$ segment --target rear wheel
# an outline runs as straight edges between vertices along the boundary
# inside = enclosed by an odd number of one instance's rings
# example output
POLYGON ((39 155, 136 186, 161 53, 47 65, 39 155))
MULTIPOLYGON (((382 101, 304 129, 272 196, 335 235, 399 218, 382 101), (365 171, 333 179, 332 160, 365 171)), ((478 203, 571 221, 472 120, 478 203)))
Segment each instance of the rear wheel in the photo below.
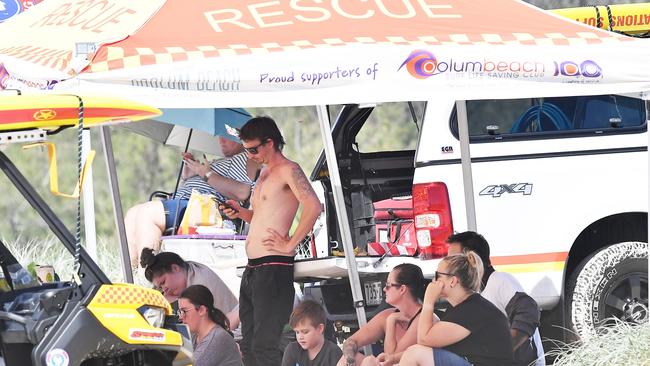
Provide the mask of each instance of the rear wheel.
POLYGON ((648 244, 643 242, 623 242, 603 248, 584 260, 572 274, 567 286, 567 302, 570 324, 579 337, 583 339, 593 334, 598 327, 613 322, 613 317, 626 322, 637 324, 648 322, 648 244))

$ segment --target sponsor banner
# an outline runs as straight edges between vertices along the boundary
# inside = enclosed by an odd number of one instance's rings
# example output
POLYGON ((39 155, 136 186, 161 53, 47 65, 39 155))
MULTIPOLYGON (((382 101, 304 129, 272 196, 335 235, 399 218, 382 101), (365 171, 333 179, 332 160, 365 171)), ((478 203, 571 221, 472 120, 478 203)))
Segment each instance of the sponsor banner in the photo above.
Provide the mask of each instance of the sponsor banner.
POLYGON ((362 103, 378 103, 414 100, 419 101, 439 99, 451 100, 494 99, 581 95, 579 94, 641 93, 650 89, 650 81, 622 82, 603 84, 558 83, 505 79, 477 79, 455 84, 452 80, 441 80, 429 83, 414 79, 409 76, 409 79, 395 80, 391 83, 381 83, 375 84, 359 83, 336 87, 307 89, 278 89, 272 92, 256 90, 241 91, 236 93, 221 93, 171 89, 132 87, 126 84, 103 83, 94 81, 76 80, 61 82, 54 87, 57 92, 88 92, 113 95, 128 95, 131 100, 167 108, 275 107, 280 106, 303 106, 329 104, 362 103))
POLYGON ((121 85, 140 90, 145 89, 156 93, 161 91, 196 92, 224 95, 243 93, 342 89, 347 87, 364 88, 364 94, 380 89, 397 99, 408 91, 419 91, 422 100, 432 93, 421 89, 432 87, 456 90, 460 88, 509 87, 527 83, 580 84, 597 84, 620 83, 638 80, 640 84, 650 81, 650 70, 641 66, 650 63, 650 55, 632 41, 601 47, 597 50, 576 46, 569 49, 550 46, 511 46, 498 53, 491 46, 453 47, 449 46, 429 47, 390 46, 342 47, 325 50, 316 49, 272 54, 223 57, 217 60, 202 60, 163 65, 155 65, 98 73, 81 74, 78 78, 94 83, 121 85), (611 54, 626 54, 625 58, 613 58, 611 54), (395 90, 396 85, 406 86, 409 90, 395 90))
MULTIPOLYGON (((610 5, 609 9, 611 13, 611 26, 612 30, 633 33, 646 33, 650 28, 650 8, 647 3, 640 3, 636 4, 622 4, 610 5)), ((554 13, 594 27, 600 26, 603 29, 610 29, 610 19, 607 6, 584 6, 586 7, 555 9, 549 11, 554 13)))

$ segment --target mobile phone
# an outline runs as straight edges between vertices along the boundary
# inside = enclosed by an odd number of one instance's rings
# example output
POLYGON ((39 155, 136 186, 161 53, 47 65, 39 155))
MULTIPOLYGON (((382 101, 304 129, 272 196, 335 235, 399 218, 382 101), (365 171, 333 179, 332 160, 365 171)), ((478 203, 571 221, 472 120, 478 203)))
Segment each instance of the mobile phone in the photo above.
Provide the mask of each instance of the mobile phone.
POLYGON ((215 201, 216 201, 218 205, 224 206, 224 208, 227 208, 232 210, 236 212, 238 212, 238 210, 233 207, 224 201, 223 201, 220 199, 215 197, 215 201))

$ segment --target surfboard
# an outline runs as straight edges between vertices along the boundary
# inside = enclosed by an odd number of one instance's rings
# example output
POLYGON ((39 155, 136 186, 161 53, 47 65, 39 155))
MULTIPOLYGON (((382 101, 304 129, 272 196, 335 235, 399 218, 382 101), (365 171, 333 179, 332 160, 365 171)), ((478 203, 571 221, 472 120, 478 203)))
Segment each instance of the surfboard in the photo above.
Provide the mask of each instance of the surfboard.
MULTIPOLYGON (((52 130, 64 126, 77 126, 79 119, 79 101, 75 95, 44 94, 42 95, 0 95, 0 131, 22 130, 36 128, 52 130)), ((143 120, 161 115, 162 113, 159 109, 143 104, 124 99, 101 96, 81 96, 84 106, 84 126, 90 127, 107 123, 114 123, 143 120)))

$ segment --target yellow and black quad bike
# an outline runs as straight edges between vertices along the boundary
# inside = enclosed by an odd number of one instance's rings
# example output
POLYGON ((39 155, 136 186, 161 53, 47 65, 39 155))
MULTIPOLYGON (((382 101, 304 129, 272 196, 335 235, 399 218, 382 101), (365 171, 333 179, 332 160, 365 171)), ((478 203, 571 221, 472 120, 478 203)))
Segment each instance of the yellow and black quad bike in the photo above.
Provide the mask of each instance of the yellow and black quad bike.
MULTIPOLYGON (((80 245, 79 234, 75 238, 5 153, 0 152, 0 169, 44 221, 66 250, 75 257, 75 278, 68 282, 58 281, 41 284, 21 266, 5 244, 0 241, 0 366, 94 366, 191 365, 192 349, 187 326, 173 321, 172 308, 159 291, 128 284, 113 284, 80 245)), ((34 99, 0 96, 0 112, 10 104, 16 110, 21 103, 30 108, 28 122, 20 124, 0 121, 0 145, 21 140, 31 142, 44 140, 52 131, 39 126, 40 116, 63 116, 69 103, 77 103, 77 99, 68 99, 60 105, 53 102, 49 96, 47 108, 35 107, 34 99)), ((44 126, 54 126, 57 118, 45 119, 44 126)), ((74 122, 60 124, 57 128, 76 126, 74 122)), ((115 99, 108 104, 121 105, 115 99)))

